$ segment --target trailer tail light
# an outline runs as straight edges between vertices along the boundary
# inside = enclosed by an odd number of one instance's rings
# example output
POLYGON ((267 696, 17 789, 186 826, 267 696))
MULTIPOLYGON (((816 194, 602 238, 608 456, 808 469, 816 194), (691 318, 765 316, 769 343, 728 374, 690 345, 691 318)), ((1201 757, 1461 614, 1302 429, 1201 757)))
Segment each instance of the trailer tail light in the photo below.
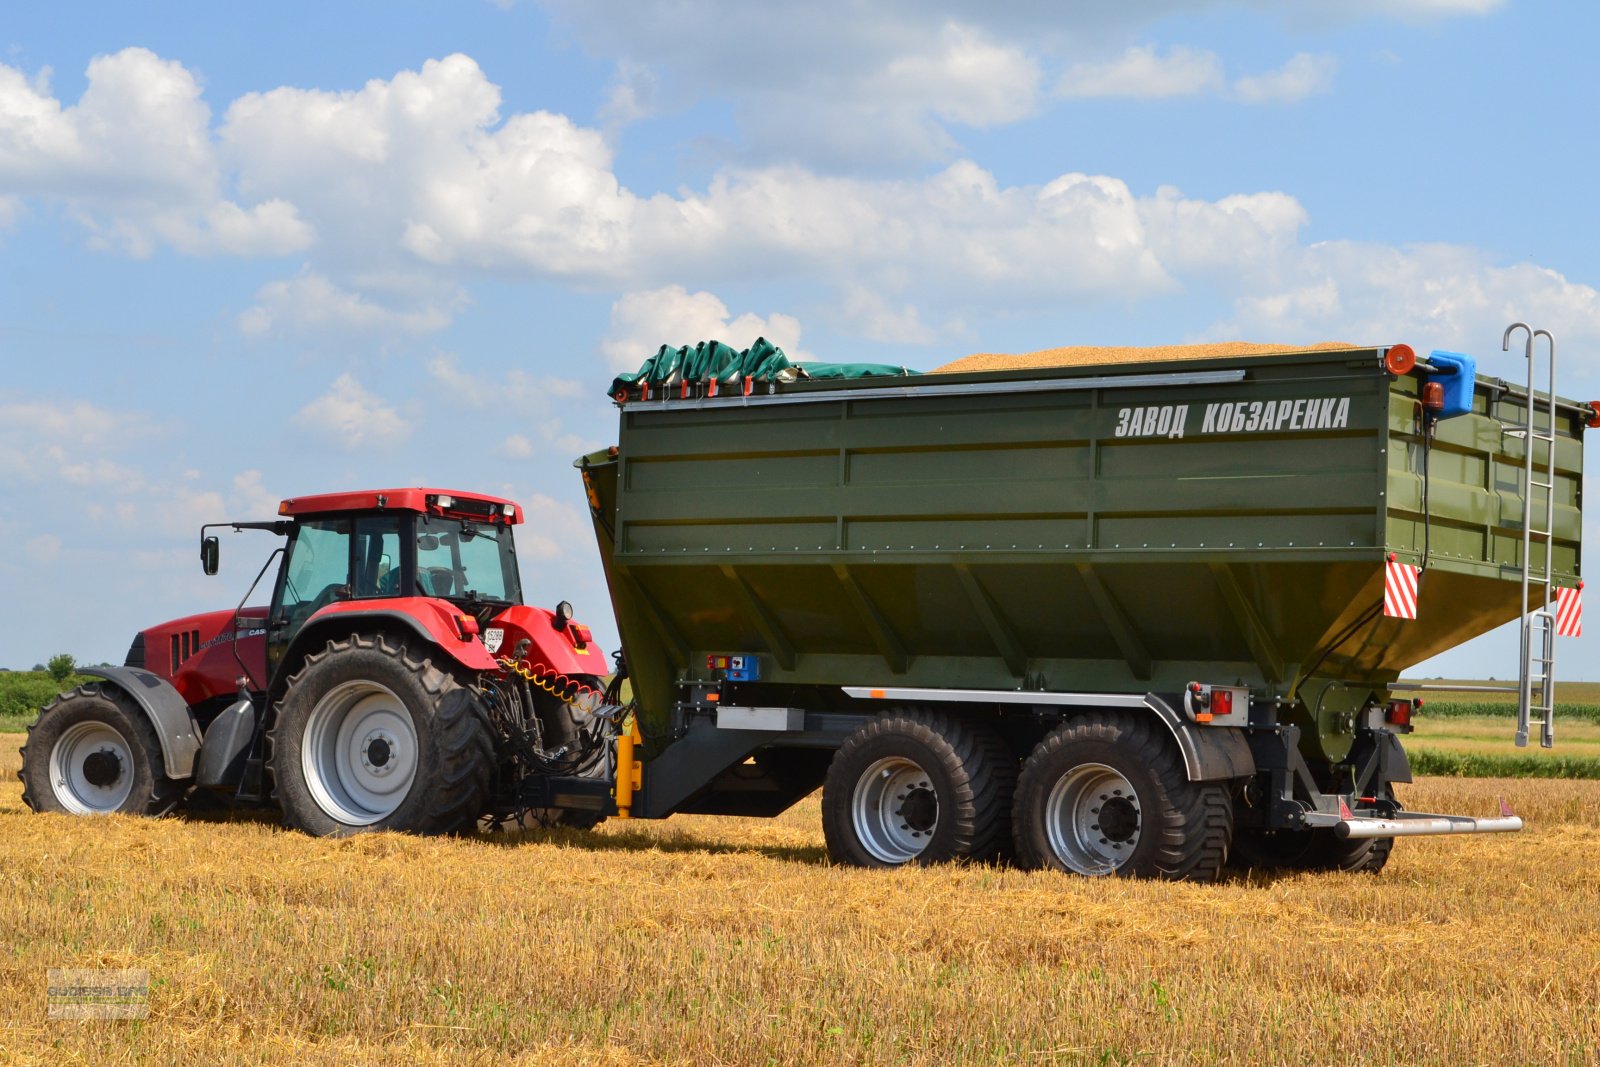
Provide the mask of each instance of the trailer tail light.
POLYGON ((1233 692, 1228 689, 1214 689, 1211 695, 1210 709, 1213 716, 1226 716, 1233 714, 1233 692))
POLYGON ((1413 711, 1413 703, 1408 700, 1396 700, 1389 703, 1386 710, 1385 721, 1390 725, 1404 727, 1410 727, 1413 711))
POLYGON ((1409 345, 1399 344, 1389 348, 1384 358, 1385 367, 1389 372, 1398 376, 1407 374, 1414 368, 1416 360, 1415 352, 1409 345))

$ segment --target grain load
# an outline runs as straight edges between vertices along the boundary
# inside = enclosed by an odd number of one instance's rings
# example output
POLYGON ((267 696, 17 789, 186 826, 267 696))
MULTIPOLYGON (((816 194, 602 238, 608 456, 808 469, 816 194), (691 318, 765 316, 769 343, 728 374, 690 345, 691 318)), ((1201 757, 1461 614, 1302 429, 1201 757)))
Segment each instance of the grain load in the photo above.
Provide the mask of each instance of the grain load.
POLYGON ((1289 346, 1232 341, 1203 344, 1137 347, 1125 346, 1068 346, 1014 355, 991 353, 973 354, 936 368, 932 373, 965 373, 1070 366, 1155 362, 1351 349, 1359 346, 1341 342, 1324 342, 1309 346, 1289 346))

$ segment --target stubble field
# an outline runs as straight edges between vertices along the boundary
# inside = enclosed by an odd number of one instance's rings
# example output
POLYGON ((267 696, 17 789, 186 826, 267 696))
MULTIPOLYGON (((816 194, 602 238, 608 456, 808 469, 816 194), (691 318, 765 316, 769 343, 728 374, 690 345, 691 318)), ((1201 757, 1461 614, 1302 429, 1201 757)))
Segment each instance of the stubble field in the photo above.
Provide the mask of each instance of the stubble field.
POLYGON ((1531 823, 1524 834, 1401 842, 1382 876, 1237 876, 1216 886, 1093 881, 985 867, 866 872, 826 864, 814 798, 776 821, 697 818, 454 840, 371 835, 343 841, 309 839, 262 821, 71 819, 33 815, 21 806, 16 735, 0 736, 0 928, 7 932, 0 978, 0 1063, 23 1064, 168 1062, 341 1064, 524 1063, 1595 1063, 1600 1054, 1600 782, 1431 780, 1404 790, 1411 807, 1487 813, 1504 794, 1531 823), (47 967, 147 967, 152 980, 144 1022, 46 1020, 47 967))

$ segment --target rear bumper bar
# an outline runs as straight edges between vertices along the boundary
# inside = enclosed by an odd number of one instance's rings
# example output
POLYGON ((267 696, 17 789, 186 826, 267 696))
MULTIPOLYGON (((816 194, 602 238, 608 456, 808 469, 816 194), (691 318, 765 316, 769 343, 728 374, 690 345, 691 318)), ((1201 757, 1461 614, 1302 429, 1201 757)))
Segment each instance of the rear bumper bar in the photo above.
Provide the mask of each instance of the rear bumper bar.
POLYGON ((1524 828, 1523 820, 1502 803, 1502 814, 1497 817, 1481 818, 1413 812, 1399 812, 1387 817, 1372 817, 1347 814, 1307 813, 1305 819, 1308 826, 1331 828, 1338 837, 1355 839, 1388 837, 1515 832, 1524 828))

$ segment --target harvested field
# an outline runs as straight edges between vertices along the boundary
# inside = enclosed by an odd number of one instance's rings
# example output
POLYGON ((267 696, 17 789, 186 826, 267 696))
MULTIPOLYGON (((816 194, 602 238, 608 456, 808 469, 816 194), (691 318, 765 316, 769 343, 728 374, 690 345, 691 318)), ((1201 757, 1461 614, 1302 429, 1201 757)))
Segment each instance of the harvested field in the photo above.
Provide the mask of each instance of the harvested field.
POLYGON ((1030 369, 1069 366, 1136 363, 1248 356, 1278 355, 1300 352, 1349 349, 1359 347, 1341 342, 1327 342, 1309 346, 1288 346, 1243 342, 1220 342, 1208 344, 1137 347, 1070 346, 1012 355, 991 353, 974 354, 936 368, 932 373, 954 373, 1030 369))
POLYGON ((342 841, 309 839, 258 821, 71 819, 30 815, 20 807, 15 736, 0 741, 0 858, 10 889, 0 904, 8 951, 0 976, 6 1007, 0 1059, 9 1064, 165 1062, 342 1064, 657 1063, 1593 1063, 1600 1054, 1600 936, 1592 918, 1600 904, 1600 782, 1431 780, 1405 789, 1412 806, 1486 812, 1503 793, 1533 825, 1524 835, 1402 842, 1383 876, 1239 876, 1218 885, 1111 883, 985 867, 865 872, 825 864, 815 798, 775 821, 679 817, 661 824, 609 824, 592 834, 553 831, 460 841, 373 835, 342 841), (151 1017, 144 1023, 45 1021, 45 968, 68 965, 149 968, 151 1017))

